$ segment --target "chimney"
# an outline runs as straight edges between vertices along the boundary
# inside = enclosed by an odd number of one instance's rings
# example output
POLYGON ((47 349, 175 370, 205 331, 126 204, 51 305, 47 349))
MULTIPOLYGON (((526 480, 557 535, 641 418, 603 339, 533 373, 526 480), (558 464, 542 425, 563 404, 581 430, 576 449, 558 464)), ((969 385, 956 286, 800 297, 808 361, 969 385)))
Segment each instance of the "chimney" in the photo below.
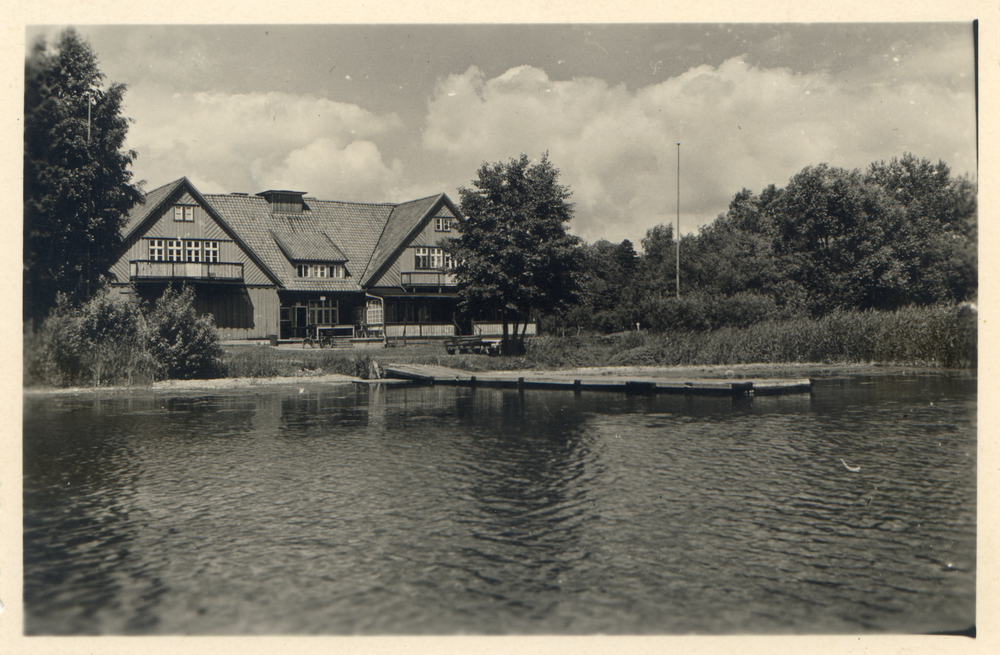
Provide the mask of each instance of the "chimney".
POLYGON ((264 197, 270 206, 272 213, 298 214, 303 212, 303 197, 306 192, 283 190, 268 190, 255 195, 264 197))

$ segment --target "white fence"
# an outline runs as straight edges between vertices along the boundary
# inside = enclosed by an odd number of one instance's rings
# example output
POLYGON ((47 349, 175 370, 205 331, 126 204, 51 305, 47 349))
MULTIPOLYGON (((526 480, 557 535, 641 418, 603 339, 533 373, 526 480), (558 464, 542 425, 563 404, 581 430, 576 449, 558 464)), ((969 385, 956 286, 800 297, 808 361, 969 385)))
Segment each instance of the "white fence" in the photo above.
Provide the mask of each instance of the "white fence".
POLYGON ((404 338, 450 337, 455 335, 455 326, 450 324, 390 324, 385 326, 385 333, 388 338, 404 338))
MULTIPOLYGON (((455 326, 450 324, 389 324, 385 326, 385 337, 390 338, 434 338, 451 337, 456 335, 455 326)), ((473 335, 483 337, 500 337, 503 333, 503 323, 473 323, 473 335)), ((525 336, 533 336, 537 334, 537 324, 533 322, 527 324, 525 336)), ((519 333, 523 326, 519 326, 519 333)))
MULTIPOLYGON (((503 323, 475 323, 473 326, 473 334, 476 336, 502 336, 503 332, 503 323)), ((527 336, 533 336, 537 334, 537 324, 533 322, 527 324, 524 334, 527 336)), ((522 325, 518 325, 518 334, 525 327, 522 325)), ((509 329, 513 330, 513 326, 509 324, 509 329)))

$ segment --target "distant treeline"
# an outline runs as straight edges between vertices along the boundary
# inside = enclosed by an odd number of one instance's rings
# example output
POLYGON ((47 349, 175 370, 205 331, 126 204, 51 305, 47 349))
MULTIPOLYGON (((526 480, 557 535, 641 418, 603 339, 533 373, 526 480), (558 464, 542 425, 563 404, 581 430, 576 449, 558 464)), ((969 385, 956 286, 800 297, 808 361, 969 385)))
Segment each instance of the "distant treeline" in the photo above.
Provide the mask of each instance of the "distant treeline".
POLYGON ((944 162, 935 164, 907 153, 901 158, 872 164, 864 173, 822 165, 804 168, 783 189, 771 185, 758 194, 745 189, 736 194, 726 212, 696 234, 680 238, 680 299, 676 287, 676 243, 671 225, 660 225, 647 231, 640 256, 628 239, 617 245, 604 240, 579 247, 582 293, 577 306, 541 318, 547 333, 584 330, 611 333, 640 327, 654 331, 707 331, 726 327, 743 328, 766 321, 821 318, 839 310, 894 310, 911 306, 953 305, 977 298, 977 188, 967 177, 953 177, 944 162))

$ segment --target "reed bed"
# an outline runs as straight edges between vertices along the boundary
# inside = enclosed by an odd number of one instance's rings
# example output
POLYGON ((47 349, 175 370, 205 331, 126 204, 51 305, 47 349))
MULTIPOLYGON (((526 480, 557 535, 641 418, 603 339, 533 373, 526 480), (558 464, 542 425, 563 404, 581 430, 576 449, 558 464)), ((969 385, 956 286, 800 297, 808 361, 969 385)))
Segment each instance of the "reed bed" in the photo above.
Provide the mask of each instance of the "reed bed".
POLYGON ((837 311, 819 319, 803 318, 762 322, 746 328, 725 328, 703 333, 685 332, 650 335, 643 346, 618 352, 609 359, 608 365, 731 365, 757 363, 891 364, 956 368, 975 368, 977 355, 977 314, 969 304, 948 306, 912 307, 890 312, 868 311, 837 311))

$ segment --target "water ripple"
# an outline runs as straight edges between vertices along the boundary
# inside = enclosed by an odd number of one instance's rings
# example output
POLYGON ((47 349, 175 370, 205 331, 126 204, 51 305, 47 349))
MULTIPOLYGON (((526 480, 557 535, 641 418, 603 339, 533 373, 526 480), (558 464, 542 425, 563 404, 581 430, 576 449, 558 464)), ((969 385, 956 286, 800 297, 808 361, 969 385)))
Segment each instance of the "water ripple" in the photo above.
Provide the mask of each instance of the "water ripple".
POLYGON ((435 388, 291 393, 275 390, 254 395, 29 400, 25 406, 24 517, 26 631, 30 634, 261 634, 588 633, 908 632, 967 628, 975 617, 975 380, 938 378, 874 378, 871 385, 820 386, 811 398, 762 398, 735 408, 728 399, 638 398, 611 395, 435 388))

